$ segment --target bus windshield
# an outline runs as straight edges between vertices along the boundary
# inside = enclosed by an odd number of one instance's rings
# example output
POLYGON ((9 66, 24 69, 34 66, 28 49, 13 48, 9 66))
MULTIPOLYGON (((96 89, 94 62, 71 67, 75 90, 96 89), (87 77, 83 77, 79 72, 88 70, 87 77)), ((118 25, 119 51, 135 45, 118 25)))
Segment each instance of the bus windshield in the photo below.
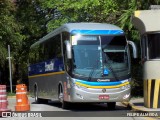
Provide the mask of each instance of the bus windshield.
POLYGON ((120 35, 116 36, 115 35, 113 36, 72 36, 72 42, 73 62, 73 69, 72 73, 76 76, 90 77, 93 78, 112 78, 117 79, 114 77, 118 77, 127 76, 129 73, 129 66, 128 49, 126 39, 124 35, 120 35), (104 76, 102 76, 103 68, 108 70, 108 75, 104 76))

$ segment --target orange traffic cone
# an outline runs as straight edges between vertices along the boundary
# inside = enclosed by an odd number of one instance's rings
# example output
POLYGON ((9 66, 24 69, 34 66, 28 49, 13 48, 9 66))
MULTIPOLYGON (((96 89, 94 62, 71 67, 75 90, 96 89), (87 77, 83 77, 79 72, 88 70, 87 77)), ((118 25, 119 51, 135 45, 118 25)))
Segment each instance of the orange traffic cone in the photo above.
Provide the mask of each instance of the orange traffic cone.
POLYGON ((11 111, 11 110, 7 108, 8 104, 6 92, 6 85, 0 85, 0 116, 2 116, 2 112, 6 112, 11 111))
POLYGON ((27 86, 24 84, 18 84, 20 85, 16 85, 16 102, 15 111, 29 111, 30 110, 30 106, 29 101, 27 95, 27 86))

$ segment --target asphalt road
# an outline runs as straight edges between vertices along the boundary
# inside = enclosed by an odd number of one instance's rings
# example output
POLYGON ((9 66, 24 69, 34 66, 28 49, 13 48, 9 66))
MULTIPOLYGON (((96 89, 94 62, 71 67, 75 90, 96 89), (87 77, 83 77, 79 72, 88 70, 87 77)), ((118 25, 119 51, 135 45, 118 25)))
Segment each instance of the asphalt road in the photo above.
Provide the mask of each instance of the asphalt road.
MULTIPOLYGON (((132 113, 130 109, 124 106, 123 104, 119 103, 116 104, 116 109, 114 110, 110 110, 107 108, 107 104, 72 104, 69 110, 63 110, 60 103, 51 102, 40 104, 38 104, 34 103, 34 98, 29 98, 31 108, 30 112, 36 113, 36 112, 40 113, 38 115, 43 117, 39 118, 35 118, 31 117, 32 118, 22 117, 16 117, 4 118, 0 118, 0 120, 36 120, 52 120, 73 120, 90 120, 88 119, 97 120, 153 120, 153 118, 143 117, 127 117, 127 113, 132 113)), ((8 102, 9 102, 8 108, 12 110, 13 111, 15 111, 16 99, 17 98, 8 98, 8 102)))

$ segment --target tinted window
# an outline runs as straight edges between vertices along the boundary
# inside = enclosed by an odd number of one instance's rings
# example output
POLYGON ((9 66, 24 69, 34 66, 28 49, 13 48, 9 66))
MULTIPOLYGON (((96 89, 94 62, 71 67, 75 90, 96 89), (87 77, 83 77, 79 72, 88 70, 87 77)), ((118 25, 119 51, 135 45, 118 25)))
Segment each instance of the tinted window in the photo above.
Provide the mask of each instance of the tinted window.
POLYGON ((29 60, 31 64, 33 64, 45 61, 50 59, 54 59, 56 57, 61 58, 62 55, 61 50, 61 40, 60 35, 56 35, 56 36, 44 42, 39 44, 32 48, 31 48, 29 56, 30 58, 29 60))
POLYGON ((56 57, 61 57, 61 40, 60 35, 58 35, 54 37, 44 43, 45 50, 44 51, 45 55, 44 53, 45 60, 52 59, 56 57))
POLYGON ((158 34, 149 34, 148 37, 148 43, 149 55, 149 59, 160 59, 160 33, 156 33, 158 34))

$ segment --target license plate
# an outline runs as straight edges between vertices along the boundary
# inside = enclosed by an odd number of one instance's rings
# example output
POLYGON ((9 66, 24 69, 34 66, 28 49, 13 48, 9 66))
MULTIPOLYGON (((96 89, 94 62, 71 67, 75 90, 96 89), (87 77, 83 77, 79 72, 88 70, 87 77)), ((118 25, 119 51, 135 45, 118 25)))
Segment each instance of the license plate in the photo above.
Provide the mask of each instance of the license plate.
POLYGON ((109 100, 109 95, 99 95, 99 100, 109 100))

